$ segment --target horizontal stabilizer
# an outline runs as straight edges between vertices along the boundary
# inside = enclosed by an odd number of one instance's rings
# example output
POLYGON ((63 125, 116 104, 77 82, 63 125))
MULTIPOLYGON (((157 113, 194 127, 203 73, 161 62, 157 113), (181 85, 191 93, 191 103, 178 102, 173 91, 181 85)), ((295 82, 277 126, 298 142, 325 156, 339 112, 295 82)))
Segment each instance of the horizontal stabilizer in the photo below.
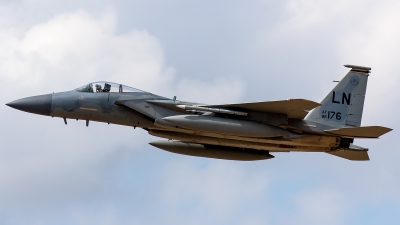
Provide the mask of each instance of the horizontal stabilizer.
POLYGON ((364 127, 350 127, 335 129, 329 130, 325 130, 326 133, 333 134, 345 137, 362 138, 377 138, 386 133, 391 131, 393 129, 379 126, 366 126, 364 127))
POLYGON ((350 160, 361 161, 365 161, 369 160, 368 151, 368 149, 355 145, 351 144, 349 149, 340 149, 335 151, 327 152, 329 154, 343 158, 350 160))
POLYGON ((367 151, 353 150, 337 150, 339 151, 328 152, 326 153, 333 155, 350 160, 359 161, 368 161, 369 159, 368 153, 367 151))
POLYGON ((258 102, 242 103, 232 104, 210 105, 197 105, 201 107, 216 108, 238 109, 242 110, 263 112, 281 114, 285 114, 291 119, 303 119, 307 115, 307 111, 311 110, 320 105, 320 104, 309 100, 303 99, 288 99, 290 100, 272 101, 258 102))

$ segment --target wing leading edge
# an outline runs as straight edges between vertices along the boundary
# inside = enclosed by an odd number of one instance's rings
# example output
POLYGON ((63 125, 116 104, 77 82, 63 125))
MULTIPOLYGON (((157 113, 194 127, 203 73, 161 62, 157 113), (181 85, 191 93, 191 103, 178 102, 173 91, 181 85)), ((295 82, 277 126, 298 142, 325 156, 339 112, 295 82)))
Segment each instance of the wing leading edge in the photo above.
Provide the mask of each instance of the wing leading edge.
POLYGON ((219 108, 225 108, 238 109, 252 111, 272 113, 281 114, 286 114, 289 119, 303 119, 307 115, 308 111, 320 106, 320 104, 310 100, 302 99, 289 99, 287 100, 273 101, 257 102, 241 103, 231 104, 209 105, 199 105, 200 107, 219 108))

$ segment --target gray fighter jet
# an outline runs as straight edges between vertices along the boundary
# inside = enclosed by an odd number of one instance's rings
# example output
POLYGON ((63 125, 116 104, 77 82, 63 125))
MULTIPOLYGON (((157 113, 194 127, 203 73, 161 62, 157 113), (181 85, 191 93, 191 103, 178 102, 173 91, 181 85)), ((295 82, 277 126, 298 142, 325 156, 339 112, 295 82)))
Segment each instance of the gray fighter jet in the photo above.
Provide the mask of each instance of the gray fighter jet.
POLYGON ((71 91, 29 97, 10 102, 8 106, 27 112, 48 116, 63 118, 66 125, 67 119, 85 120, 88 127, 90 121, 95 121, 143 128, 151 135, 166 139, 148 143, 156 147, 167 151, 186 155, 233 160, 256 160, 269 159, 275 157, 269 153, 294 151, 303 152, 323 152, 351 160, 369 160, 368 149, 353 144, 354 138, 377 138, 393 129, 379 126, 361 126, 361 122, 368 78, 371 68, 349 65, 344 66, 351 69, 347 74, 325 98, 319 103, 303 99, 212 105, 201 104, 170 99, 123 85, 109 82, 94 82, 71 91))

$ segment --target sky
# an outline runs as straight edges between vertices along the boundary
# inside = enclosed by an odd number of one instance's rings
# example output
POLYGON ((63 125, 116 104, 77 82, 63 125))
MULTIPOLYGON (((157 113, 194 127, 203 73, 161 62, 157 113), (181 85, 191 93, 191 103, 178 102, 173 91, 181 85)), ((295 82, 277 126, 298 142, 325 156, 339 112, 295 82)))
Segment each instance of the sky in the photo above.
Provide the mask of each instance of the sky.
POLYGON ((0 224, 97 224, 329 224, 400 224, 400 157, 397 140, 400 123, 398 119, 400 97, 398 93, 400 46, 399 14, 400 2, 388 0, 376 1, 347 0, 221 1, 171 1, 81 0, 62 1, 36 0, 14 1, 0 0, 0 103, 1 138, 0 159, 0 224), (370 162, 354 162, 323 153, 276 153, 273 160, 242 162, 192 157, 169 153, 150 146, 148 142, 159 139, 149 135, 146 131, 129 127, 93 122, 87 128, 84 121, 69 120, 67 127, 62 119, 29 114, 7 107, 5 103, 24 97, 71 90, 93 81, 104 80, 123 84, 171 98, 176 95, 178 100, 208 103, 230 103, 303 98, 319 102, 347 72, 346 63, 371 67, 362 125, 380 125, 395 129, 377 140, 356 140, 354 144, 369 148, 370 162))

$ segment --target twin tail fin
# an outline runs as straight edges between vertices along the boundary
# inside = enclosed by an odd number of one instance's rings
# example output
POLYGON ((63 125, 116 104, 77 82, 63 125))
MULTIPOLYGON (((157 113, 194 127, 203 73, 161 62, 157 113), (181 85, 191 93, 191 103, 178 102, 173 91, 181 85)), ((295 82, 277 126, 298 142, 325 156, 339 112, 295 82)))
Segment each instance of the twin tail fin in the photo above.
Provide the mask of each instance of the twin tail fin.
POLYGON ((352 68, 346 75, 329 93, 323 100, 319 106, 309 113, 305 119, 306 120, 315 122, 336 128, 345 127, 357 127, 361 126, 361 122, 367 85, 369 74, 372 68, 350 65, 345 65, 345 67, 352 68))

